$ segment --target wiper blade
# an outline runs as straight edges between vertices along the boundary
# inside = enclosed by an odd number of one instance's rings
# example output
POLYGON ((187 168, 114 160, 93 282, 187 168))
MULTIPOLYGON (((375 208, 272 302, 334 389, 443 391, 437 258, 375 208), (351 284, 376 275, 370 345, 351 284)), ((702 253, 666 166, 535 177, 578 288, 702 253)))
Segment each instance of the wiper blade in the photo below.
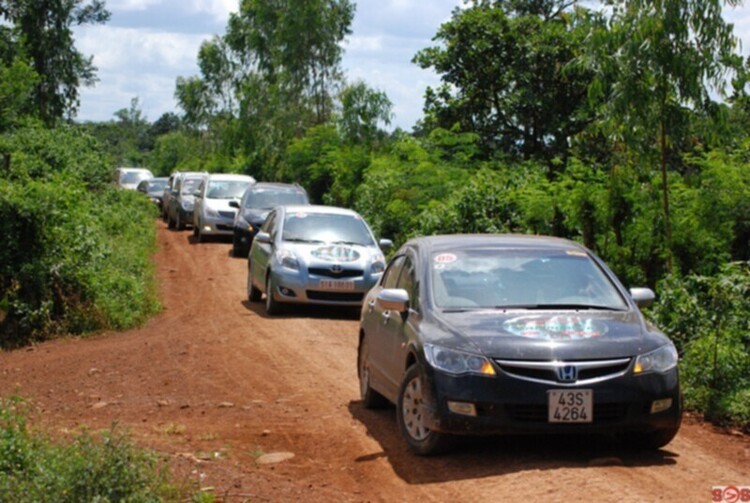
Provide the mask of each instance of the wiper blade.
POLYGON ((333 241, 332 244, 339 244, 350 245, 367 246, 363 244, 363 243, 351 241, 346 241, 342 240, 340 241, 333 241))
POLYGON ((324 242, 320 240, 313 240, 301 238, 291 237, 293 238, 284 238, 283 241, 288 242, 305 243, 316 244, 320 244, 324 242))
POLYGON ((515 309, 542 310, 596 310, 619 311, 623 309, 610 306, 600 305, 576 304, 562 304, 564 303, 556 304, 551 303, 549 304, 527 304, 503 305, 495 306, 494 309, 506 309, 510 310, 515 309))

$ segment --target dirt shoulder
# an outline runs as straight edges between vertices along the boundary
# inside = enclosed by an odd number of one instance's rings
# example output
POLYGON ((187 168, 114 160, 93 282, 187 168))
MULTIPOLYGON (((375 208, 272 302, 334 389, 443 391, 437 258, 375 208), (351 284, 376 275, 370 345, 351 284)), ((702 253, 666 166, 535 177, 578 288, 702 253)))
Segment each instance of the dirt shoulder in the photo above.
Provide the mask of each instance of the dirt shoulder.
POLYGON ((168 454, 176 471, 228 501, 399 501, 409 499, 424 501, 592 500, 605 501, 710 501, 712 485, 750 485, 750 442, 746 437, 723 433, 698 421, 688 419, 675 440, 663 450, 649 454, 625 452, 615 446, 578 439, 534 437, 469 440, 469 447, 449 456, 421 459, 409 454, 398 436, 393 409, 369 412, 359 405, 356 375, 357 321, 346 311, 304 308, 278 318, 267 318, 260 304, 248 304, 245 293, 246 261, 230 257, 231 245, 224 243, 193 243, 188 232, 169 231, 160 221, 156 262, 165 311, 139 329, 89 338, 59 340, 16 351, 0 353, 0 392, 4 396, 15 392, 32 400, 41 420, 54 431, 108 428, 114 422, 129 429, 140 444, 168 454), (282 462, 264 464, 270 453, 291 453, 295 456, 282 462))

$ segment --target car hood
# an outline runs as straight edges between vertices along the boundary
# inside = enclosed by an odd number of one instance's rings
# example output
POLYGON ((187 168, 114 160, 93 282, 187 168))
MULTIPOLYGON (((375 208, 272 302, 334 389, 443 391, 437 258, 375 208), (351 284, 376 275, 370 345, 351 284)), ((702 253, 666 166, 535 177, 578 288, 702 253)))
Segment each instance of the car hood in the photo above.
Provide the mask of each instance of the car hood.
POLYGON ((291 243, 285 242, 283 248, 292 251, 299 260, 309 266, 314 266, 319 265, 323 267, 338 264, 346 268, 365 267, 371 260, 374 255, 380 253, 380 250, 374 246, 316 243, 318 244, 298 243, 291 243))
POLYGON ((230 202, 237 199, 212 199, 206 198, 204 201, 205 206, 213 209, 217 211, 221 211, 232 212, 233 214, 238 210, 230 206, 230 202))
POLYGON ((638 312, 571 311, 522 311, 506 312, 489 310, 452 313, 443 313, 435 318, 436 328, 434 338, 427 336, 425 341, 473 351, 478 350, 489 358, 520 360, 551 360, 602 359, 628 357, 655 349, 668 342, 667 338, 644 323, 638 312))
POLYGON ((242 218, 246 221, 253 224, 262 224, 266 219, 271 210, 268 209, 244 209, 241 214, 242 218))

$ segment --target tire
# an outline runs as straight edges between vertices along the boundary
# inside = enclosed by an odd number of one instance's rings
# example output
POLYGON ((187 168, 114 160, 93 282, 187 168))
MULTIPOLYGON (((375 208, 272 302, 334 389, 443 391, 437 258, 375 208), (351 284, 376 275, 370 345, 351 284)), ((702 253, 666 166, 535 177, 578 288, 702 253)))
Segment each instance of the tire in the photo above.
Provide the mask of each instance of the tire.
POLYGON ((424 404, 431 406, 431 392, 425 388, 422 367, 418 364, 413 364, 407 371, 399 388, 397 408, 397 420, 400 432, 410 450, 415 454, 421 456, 428 456, 446 452, 451 446, 451 436, 431 430, 427 426, 426 410, 424 404))
POLYGON ((270 315, 276 315, 280 314, 283 310, 283 306, 277 301, 273 297, 272 289, 271 274, 269 270, 266 282, 266 301, 265 305, 267 314, 270 315))
POLYGON ((657 430, 651 432, 633 433, 627 435, 625 439, 626 445, 637 450, 656 450, 665 446, 671 442, 677 434, 680 426, 657 430))
POLYGON ((235 231, 233 234, 233 238, 232 253, 233 257, 242 258, 246 258, 248 253, 243 253, 243 248, 238 234, 235 231))
POLYGON ((172 220, 171 215, 168 214, 167 217, 167 224, 169 229, 174 229, 175 227, 175 223, 173 219, 172 220))
POLYGON ((360 395, 364 408, 369 409, 376 409, 383 408, 389 404, 388 400, 382 395, 370 387, 369 370, 369 345, 367 341, 367 337, 363 335, 359 344, 357 368, 360 387, 360 395))
POLYGON ((178 211, 176 217, 176 221, 175 225, 176 229, 180 231, 185 229, 185 225, 182 219, 180 211, 178 211))
POLYGON ((206 237, 202 234, 200 226, 201 227, 199 223, 195 223, 194 228, 194 234, 198 243, 202 243, 206 241, 206 237))
POLYGON ((251 270, 249 264, 248 265, 247 288, 247 294, 249 302, 259 302, 262 297, 262 292, 256 287, 254 285, 252 281, 252 277, 251 270))

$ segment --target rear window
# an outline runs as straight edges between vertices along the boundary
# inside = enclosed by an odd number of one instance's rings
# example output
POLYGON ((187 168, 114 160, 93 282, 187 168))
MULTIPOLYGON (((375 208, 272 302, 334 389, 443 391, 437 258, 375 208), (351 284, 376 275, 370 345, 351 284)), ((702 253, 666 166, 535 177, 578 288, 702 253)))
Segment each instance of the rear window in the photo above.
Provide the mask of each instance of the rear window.
POLYGON ((277 206, 285 205, 308 204, 308 199, 305 193, 296 189, 253 189, 248 195, 245 202, 245 208, 250 209, 271 209, 277 206))

